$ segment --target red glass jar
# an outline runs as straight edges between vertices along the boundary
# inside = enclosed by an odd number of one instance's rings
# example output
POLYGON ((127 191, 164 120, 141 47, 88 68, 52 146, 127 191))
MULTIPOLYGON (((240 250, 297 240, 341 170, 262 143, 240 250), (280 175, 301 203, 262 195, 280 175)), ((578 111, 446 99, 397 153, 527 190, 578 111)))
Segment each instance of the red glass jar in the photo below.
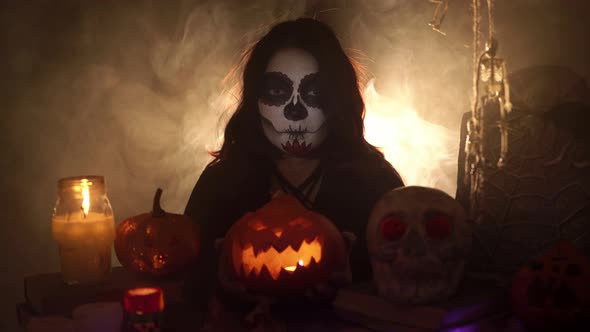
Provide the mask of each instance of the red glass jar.
POLYGON ((151 331, 160 331, 162 327, 162 322, 164 307, 164 297, 162 288, 155 288, 148 287, 144 288, 136 288, 127 290, 124 297, 124 304, 125 316, 124 331, 128 332, 151 331))

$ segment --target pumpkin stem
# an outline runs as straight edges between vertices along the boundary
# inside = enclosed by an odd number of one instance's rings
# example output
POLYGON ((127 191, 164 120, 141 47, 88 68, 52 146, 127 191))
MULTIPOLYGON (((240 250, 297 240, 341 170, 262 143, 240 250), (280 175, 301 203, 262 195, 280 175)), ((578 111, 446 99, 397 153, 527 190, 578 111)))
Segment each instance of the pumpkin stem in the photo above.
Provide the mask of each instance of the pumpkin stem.
POLYGON ((153 202, 153 206, 152 215, 154 217, 164 217, 167 213, 161 208, 160 201, 163 190, 159 187, 156 191, 153 202))

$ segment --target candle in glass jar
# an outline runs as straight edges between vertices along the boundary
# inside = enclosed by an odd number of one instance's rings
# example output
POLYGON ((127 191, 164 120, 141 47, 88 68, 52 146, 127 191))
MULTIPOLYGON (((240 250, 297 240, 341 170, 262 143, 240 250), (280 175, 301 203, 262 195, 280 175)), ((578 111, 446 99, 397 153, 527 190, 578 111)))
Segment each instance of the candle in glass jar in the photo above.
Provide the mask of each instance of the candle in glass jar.
POLYGON ((81 177, 61 179, 59 183, 60 192, 52 220, 52 233, 59 246, 62 276, 65 282, 69 284, 93 282, 100 281, 109 275, 111 267, 111 250, 115 235, 114 220, 110 204, 107 200, 103 177, 81 177))
POLYGON ((162 324, 164 305, 164 294, 162 288, 152 287, 137 288, 126 290, 123 301, 125 314, 124 332, 156 331, 160 331, 162 324))

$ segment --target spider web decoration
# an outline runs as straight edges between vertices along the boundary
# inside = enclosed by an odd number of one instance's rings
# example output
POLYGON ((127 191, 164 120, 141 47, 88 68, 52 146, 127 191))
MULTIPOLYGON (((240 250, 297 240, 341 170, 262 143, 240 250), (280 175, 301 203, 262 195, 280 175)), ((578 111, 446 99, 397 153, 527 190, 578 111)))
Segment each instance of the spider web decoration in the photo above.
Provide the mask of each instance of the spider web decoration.
MULTIPOLYGON (((511 75, 514 108, 511 102, 511 89, 504 59, 497 56, 498 43, 494 36, 494 0, 487 0, 487 39, 484 49, 480 51, 481 19, 481 0, 472 0, 473 36, 473 74, 472 109, 462 119, 457 190, 456 198, 465 206, 474 222, 473 247, 465 270, 472 276, 507 283, 519 267, 536 257, 563 239, 570 241, 590 256, 590 131, 585 127, 590 121, 590 92, 582 78, 563 68, 547 66, 532 67, 511 75)), ((440 29, 449 5, 449 0, 429 0, 437 5, 430 26, 436 31, 444 34, 440 29)))
MULTIPOLYGON (((506 155, 505 165, 502 169, 487 164, 484 169, 485 177, 480 204, 480 222, 475 225, 473 250, 467 270, 472 274, 506 281, 516 269, 554 245, 560 239, 567 239, 590 255, 590 139, 582 127, 574 128, 582 117, 590 118, 590 107, 568 101, 567 92, 562 96, 558 96, 554 105, 545 111, 539 108, 516 108, 506 119, 511 149, 506 155), (571 120, 569 124, 563 120, 569 112, 571 120)), ((501 132, 489 130, 484 143, 487 147, 485 157, 489 159, 499 159, 501 151, 501 132)), ((521 76, 520 88, 538 83, 540 77, 549 76, 547 70, 526 70, 521 76)), ((465 175, 459 172, 457 199, 465 205, 469 206, 469 188, 462 182, 465 175)), ((550 86, 571 86, 568 82, 556 79, 550 86)), ((463 132, 470 116, 466 112, 462 122, 463 132)), ((460 151, 459 164, 465 161, 465 151, 460 151)), ((487 126, 493 126, 493 118, 487 126)), ((462 147, 466 136, 462 135, 462 147)), ((543 93, 538 91, 533 94, 543 93)))

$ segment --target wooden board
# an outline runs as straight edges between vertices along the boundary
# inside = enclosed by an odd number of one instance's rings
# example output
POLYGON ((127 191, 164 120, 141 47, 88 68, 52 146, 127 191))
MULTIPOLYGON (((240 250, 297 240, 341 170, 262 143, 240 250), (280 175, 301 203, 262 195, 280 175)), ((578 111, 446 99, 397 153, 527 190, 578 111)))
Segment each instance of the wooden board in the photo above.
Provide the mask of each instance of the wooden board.
POLYGON ((44 315, 70 315, 73 308, 86 303, 109 301, 117 301, 122 302, 125 290, 137 287, 161 287, 164 291, 165 303, 170 305, 182 302, 182 282, 178 280, 147 280, 121 267, 114 267, 109 278, 102 282, 93 284, 75 285, 68 285, 63 282, 60 273, 51 273, 28 276, 24 278, 24 295, 27 303, 34 313, 44 315))
POLYGON ((502 289, 489 284, 473 281, 464 281, 457 295, 448 301, 441 303, 429 305, 396 305, 378 296, 376 289, 372 284, 358 285, 354 287, 341 290, 336 297, 333 303, 334 310, 344 319, 353 321, 378 331, 413 331, 438 330, 453 327, 463 326, 496 315, 507 312, 506 291, 502 289))

